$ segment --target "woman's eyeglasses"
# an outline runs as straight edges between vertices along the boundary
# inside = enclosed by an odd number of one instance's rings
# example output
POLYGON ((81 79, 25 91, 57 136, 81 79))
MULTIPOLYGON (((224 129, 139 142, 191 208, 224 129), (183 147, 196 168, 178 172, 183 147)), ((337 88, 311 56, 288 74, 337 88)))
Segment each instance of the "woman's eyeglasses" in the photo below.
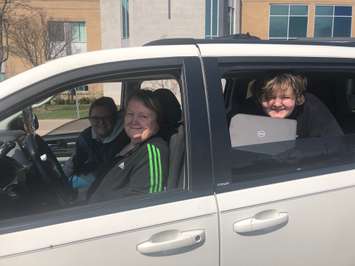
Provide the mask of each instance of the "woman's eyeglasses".
POLYGON ((99 124, 100 122, 103 123, 108 123, 112 121, 112 116, 93 116, 89 117, 89 120, 91 124, 99 124))

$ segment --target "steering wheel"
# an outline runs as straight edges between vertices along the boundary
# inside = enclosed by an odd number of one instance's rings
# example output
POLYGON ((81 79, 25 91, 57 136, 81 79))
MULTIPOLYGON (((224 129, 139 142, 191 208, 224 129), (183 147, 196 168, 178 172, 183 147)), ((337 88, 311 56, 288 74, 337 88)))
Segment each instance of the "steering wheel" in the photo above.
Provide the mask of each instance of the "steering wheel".
POLYGON ((42 182, 47 185, 50 190, 53 191, 57 198, 59 203, 63 206, 67 205, 73 200, 74 194, 74 190, 70 185, 67 178, 64 173, 62 168, 56 157, 45 141, 37 134, 27 134, 24 140, 24 149, 28 154, 34 164, 40 175, 42 182))

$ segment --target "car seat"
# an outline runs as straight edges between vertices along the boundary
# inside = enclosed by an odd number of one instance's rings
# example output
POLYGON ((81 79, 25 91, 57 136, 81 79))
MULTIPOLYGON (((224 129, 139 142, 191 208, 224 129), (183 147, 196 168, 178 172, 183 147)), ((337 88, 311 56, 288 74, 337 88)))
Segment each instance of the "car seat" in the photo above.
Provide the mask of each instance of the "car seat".
POLYGON ((184 162, 185 146, 184 128, 183 124, 181 120, 182 116, 182 110, 180 104, 174 94, 169 90, 165 88, 161 88, 154 91, 160 103, 162 112, 162 119, 161 124, 160 135, 168 142, 169 146, 169 172, 166 187, 167 189, 176 188, 183 183, 181 179, 184 162))
POLYGON ((353 94, 354 84, 354 80, 350 78, 342 80, 340 80, 337 82, 335 90, 335 103, 336 111, 335 116, 343 130, 345 134, 355 134, 355 125, 354 121, 355 119, 355 115, 353 111, 354 107, 354 98, 353 94))

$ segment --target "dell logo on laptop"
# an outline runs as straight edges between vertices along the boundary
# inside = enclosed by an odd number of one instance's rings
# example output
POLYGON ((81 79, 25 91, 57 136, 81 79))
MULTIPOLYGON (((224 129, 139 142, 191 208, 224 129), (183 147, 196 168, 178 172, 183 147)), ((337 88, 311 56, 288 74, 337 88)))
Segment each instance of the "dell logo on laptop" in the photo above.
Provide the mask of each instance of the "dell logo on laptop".
POLYGON ((266 132, 263 130, 257 130, 257 132, 256 133, 258 138, 264 138, 266 136, 266 132))

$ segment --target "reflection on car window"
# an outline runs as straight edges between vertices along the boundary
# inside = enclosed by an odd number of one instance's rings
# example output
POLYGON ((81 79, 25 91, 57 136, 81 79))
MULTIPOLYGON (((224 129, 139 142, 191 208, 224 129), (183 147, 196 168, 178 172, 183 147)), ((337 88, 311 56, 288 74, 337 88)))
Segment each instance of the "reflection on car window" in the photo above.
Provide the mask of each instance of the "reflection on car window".
MULTIPOLYGON (((0 195, 0 203, 3 214, 0 218, 8 218, 45 212, 99 201, 114 200, 121 198, 160 192, 168 190, 184 189, 185 179, 185 130, 182 122, 181 83, 178 77, 178 71, 174 69, 173 74, 162 74, 160 79, 155 71, 153 76, 136 74, 119 81, 78 85, 49 97, 46 101, 40 100, 39 104, 31 103, 32 109, 38 119, 39 127, 36 133, 40 136, 29 138, 22 129, 21 138, 13 131, 8 143, 13 150, 12 142, 15 142, 16 154, 20 152, 25 159, 23 163, 13 156, 15 149, 0 158, 0 163, 11 165, 6 173, 11 180, 11 192, 0 195), (119 124, 123 125, 123 116, 136 112, 136 110, 122 110, 120 104, 143 88, 153 94, 162 109, 159 118, 159 138, 154 135, 154 141, 147 140, 143 142, 139 149, 134 145, 122 145, 123 149, 112 156, 114 160, 108 161, 104 158, 99 158, 101 163, 93 173, 97 175, 88 186, 83 186, 80 182, 80 173, 72 173, 66 177, 65 166, 78 154, 77 143, 81 140, 80 136, 85 132, 90 135, 91 142, 82 142, 83 146, 97 145, 99 140, 93 137, 89 114, 90 105, 97 99, 105 95, 113 99, 118 110, 117 115, 121 119, 119 124), (121 99, 121 91, 124 86, 127 99, 121 99), (19 197, 19 201, 8 198, 12 195, 19 197), (108 193, 101 187, 111 186, 108 193), (112 176, 115 182, 109 182, 112 176), (132 167, 135 163, 140 167, 132 167), (17 202, 22 208, 16 207, 17 202), (125 161, 126 157, 131 160, 125 161), (135 154, 136 148, 139 152, 135 154)), ((23 119, 20 113, 14 117, 2 121, 7 131, 10 126, 23 126, 23 119)), ((99 151, 90 154, 79 162, 90 162, 95 157, 100 157, 99 151)), ((126 138, 132 135, 120 126, 117 130, 118 135, 126 138)), ((116 143, 105 142, 100 139, 103 145, 116 145, 116 143)), ((99 114, 95 114, 96 124, 102 124, 98 118, 99 114)), ((0 189, 4 188, 7 184, 0 184, 0 189)))
POLYGON ((230 97, 239 96, 238 100, 228 101, 230 105, 226 104, 227 115, 231 120, 230 129, 232 149, 232 154, 230 162, 232 171, 232 181, 243 187, 255 186, 272 182, 280 182, 292 179, 312 176, 348 168, 352 170, 355 151, 354 147, 355 117, 349 104, 349 94, 353 89, 354 83, 348 81, 353 79, 352 74, 348 73, 296 73, 308 80, 304 96, 304 104, 294 107, 286 118, 297 122, 297 133, 294 138, 286 136, 290 128, 283 128, 279 133, 275 132, 278 126, 272 123, 265 127, 262 121, 255 121, 252 115, 259 115, 261 120, 270 112, 278 111, 277 108, 284 110, 282 97, 291 97, 287 93, 275 94, 270 94, 265 101, 276 101, 278 105, 270 106, 263 102, 263 95, 252 95, 248 97, 247 92, 250 88, 249 82, 256 83, 267 74, 259 72, 246 75, 226 74, 227 84, 229 80, 234 80, 234 85, 226 88, 226 92, 230 97), (251 118, 243 123, 235 123, 236 113, 243 113, 252 114, 251 118), (244 145, 232 138, 237 138, 246 137, 244 145), (257 140, 264 138, 268 141, 257 140), (269 132, 272 136, 266 136, 269 132), (255 140, 251 140, 255 134, 255 140), (238 92, 232 90, 242 90, 238 92))
POLYGON ((162 88, 164 88, 170 90, 175 96, 181 105, 181 95, 179 83, 176 79, 163 79, 161 80, 151 80, 143 81, 141 84, 141 89, 156 90, 162 88))
MULTIPOLYGON (((57 133, 68 133, 79 132, 89 124, 85 121, 76 123, 77 128, 75 129, 73 122, 75 120, 81 120, 88 117, 88 112, 90 104, 97 98, 102 96, 103 90, 108 95, 113 95, 117 105, 119 106, 120 98, 118 93, 113 93, 115 85, 120 94, 121 85, 120 83, 116 84, 110 83, 111 84, 101 83, 95 83, 75 87, 64 91, 46 100, 34 105, 33 111, 37 115, 39 122, 39 129, 37 133, 41 135, 46 135, 47 133, 57 129, 57 133), (65 128, 61 126, 68 124, 65 128), (105 88, 109 86, 109 90, 105 88), (67 128, 68 132, 64 132, 67 128)), ((54 132, 51 133, 53 136, 54 132)))

